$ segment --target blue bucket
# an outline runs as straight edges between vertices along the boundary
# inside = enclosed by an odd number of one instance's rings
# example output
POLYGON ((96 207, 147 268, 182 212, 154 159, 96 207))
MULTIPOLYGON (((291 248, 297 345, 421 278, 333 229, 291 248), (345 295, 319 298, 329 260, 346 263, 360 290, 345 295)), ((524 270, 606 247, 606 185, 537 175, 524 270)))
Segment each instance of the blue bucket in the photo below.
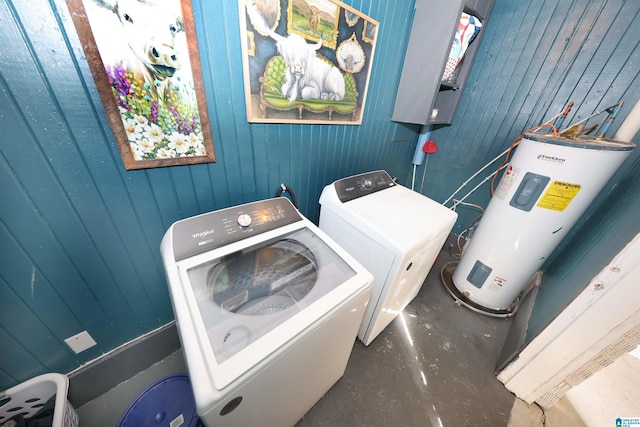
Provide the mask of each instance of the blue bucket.
POLYGON ((119 421, 118 427, 140 427, 171 426, 198 427, 203 426, 196 412, 193 391, 188 376, 184 374, 176 374, 161 379, 147 388, 132 402, 119 421))

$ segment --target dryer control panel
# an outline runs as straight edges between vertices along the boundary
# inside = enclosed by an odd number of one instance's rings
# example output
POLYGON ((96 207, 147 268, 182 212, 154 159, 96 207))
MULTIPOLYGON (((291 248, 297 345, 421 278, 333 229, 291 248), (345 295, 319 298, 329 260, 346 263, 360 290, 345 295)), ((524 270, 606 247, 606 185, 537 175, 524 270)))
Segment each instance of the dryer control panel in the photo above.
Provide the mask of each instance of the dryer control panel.
POLYGON ((288 199, 284 197, 278 197, 219 210, 178 221, 172 227, 172 232, 174 259, 177 261, 257 235, 302 220, 301 215, 288 199))
POLYGON ((383 170, 379 170, 349 177, 334 182, 334 186, 339 200, 344 203, 354 199, 374 193, 397 185, 397 183, 391 178, 387 172, 383 170))

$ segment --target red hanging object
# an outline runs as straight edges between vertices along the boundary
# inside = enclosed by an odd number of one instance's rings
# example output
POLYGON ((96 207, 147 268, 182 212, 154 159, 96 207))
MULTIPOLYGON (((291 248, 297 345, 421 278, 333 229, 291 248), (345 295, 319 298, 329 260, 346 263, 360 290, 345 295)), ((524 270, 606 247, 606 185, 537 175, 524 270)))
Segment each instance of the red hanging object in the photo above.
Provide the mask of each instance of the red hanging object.
POLYGON ((422 148, 423 153, 431 154, 436 153, 438 149, 437 145, 433 140, 430 140, 426 141, 422 148))

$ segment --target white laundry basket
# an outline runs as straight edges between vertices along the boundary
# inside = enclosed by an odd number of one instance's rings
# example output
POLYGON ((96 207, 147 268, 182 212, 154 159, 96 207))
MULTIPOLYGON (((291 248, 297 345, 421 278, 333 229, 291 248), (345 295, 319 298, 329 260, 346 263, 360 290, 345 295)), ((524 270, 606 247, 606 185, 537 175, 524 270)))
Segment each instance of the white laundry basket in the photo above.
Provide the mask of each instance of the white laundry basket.
POLYGON ((18 414, 22 414, 25 419, 29 418, 37 413, 54 394, 56 395, 52 427, 79 427, 78 415, 67 399, 69 380, 65 375, 54 373, 48 373, 33 378, 0 393, 0 425, 18 414))

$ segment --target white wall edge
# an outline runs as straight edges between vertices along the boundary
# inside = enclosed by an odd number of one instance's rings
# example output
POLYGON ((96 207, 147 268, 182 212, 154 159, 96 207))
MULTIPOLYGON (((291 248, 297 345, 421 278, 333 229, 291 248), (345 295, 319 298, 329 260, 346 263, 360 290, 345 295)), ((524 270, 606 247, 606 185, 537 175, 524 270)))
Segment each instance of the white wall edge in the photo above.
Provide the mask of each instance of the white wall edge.
POLYGON ((640 289, 637 285, 640 281, 640 233, 633 238, 569 305, 565 310, 522 350, 519 356, 498 374, 498 379, 519 398, 529 403, 533 402, 571 373, 579 368, 609 345, 616 342, 624 333, 640 323, 640 289))

